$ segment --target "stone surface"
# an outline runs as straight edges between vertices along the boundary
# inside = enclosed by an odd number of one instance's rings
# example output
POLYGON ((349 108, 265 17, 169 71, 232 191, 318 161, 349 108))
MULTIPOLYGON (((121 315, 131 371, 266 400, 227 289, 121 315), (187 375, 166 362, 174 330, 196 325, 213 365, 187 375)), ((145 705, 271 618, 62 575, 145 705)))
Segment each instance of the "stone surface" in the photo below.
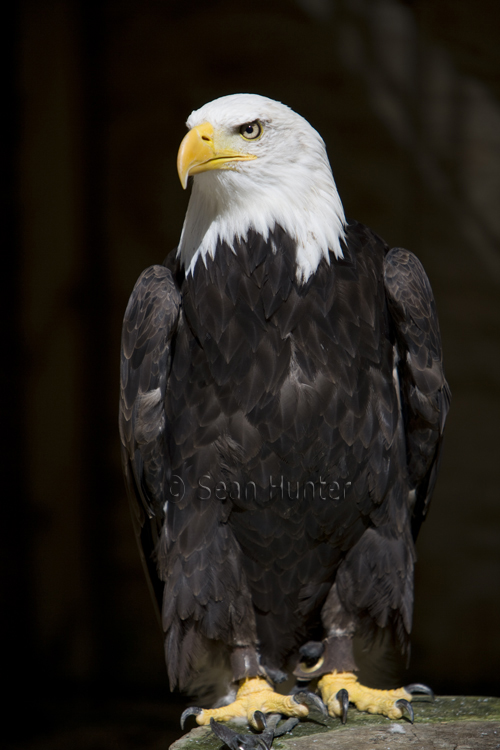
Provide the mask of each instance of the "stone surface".
MULTIPOLYGON (((414 750, 500 750, 500 699, 485 697, 439 697, 433 702, 414 702, 415 721, 413 725, 404 720, 396 722, 383 717, 363 714, 350 707, 347 726, 333 719, 302 722, 288 735, 275 739, 272 750, 304 750, 309 747, 318 750, 342 749, 363 750, 398 750, 405 747, 414 750)), ((221 743, 207 727, 198 727, 172 745, 170 750, 219 750, 221 743)))

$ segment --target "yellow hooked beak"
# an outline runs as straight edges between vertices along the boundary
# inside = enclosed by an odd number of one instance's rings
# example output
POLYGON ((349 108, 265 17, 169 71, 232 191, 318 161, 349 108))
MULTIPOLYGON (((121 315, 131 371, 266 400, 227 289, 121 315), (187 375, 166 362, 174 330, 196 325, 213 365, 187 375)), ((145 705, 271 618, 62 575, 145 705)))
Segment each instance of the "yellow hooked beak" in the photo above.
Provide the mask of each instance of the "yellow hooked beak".
POLYGON ((227 147, 222 143, 215 143, 214 136, 214 128, 208 121, 191 129, 183 139, 179 148, 177 160, 177 168, 182 187, 186 189, 189 176, 205 171, 217 169, 230 169, 233 162, 252 160, 258 157, 251 154, 246 154, 233 148, 227 147))

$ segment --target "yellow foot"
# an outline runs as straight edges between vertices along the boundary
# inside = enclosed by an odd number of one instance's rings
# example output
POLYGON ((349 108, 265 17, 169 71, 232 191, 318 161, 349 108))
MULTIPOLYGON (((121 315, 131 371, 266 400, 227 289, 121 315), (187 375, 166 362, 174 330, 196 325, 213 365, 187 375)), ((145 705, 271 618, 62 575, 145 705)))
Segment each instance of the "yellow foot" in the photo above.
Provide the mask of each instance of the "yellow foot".
POLYGON ((205 709, 193 708, 185 710, 181 718, 181 728, 187 716, 195 714, 198 725, 209 725, 211 718, 217 721, 229 721, 235 719, 245 719, 254 729, 262 729, 258 717, 254 717, 256 712, 269 713, 277 713, 292 717, 304 718, 309 712, 308 707, 300 700, 301 696, 283 695, 276 693, 265 679, 260 677, 242 679, 234 702, 224 707, 213 709, 205 709))
POLYGON ((410 704, 412 694, 403 688, 392 690, 380 690, 368 688, 360 684, 354 674, 349 672, 334 672, 325 675, 319 680, 318 685, 324 702, 330 715, 341 717, 344 722, 347 714, 347 706, 349 701, 356 705, 358 710, 376 714, 382 714, 392 719, 399 719, 406 713, 413 723, 413 710, 410 704))

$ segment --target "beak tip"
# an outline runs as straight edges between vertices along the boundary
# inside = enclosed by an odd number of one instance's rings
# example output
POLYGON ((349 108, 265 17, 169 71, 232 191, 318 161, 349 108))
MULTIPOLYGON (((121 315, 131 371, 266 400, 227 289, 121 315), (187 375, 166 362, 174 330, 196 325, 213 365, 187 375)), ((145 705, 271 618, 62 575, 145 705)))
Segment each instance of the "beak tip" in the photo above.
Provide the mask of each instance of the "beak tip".
POLYGON ((185 190, 187 187, 189 176, 189 172, 182 169, 178 167, 178 176, 183 190, 185 190))

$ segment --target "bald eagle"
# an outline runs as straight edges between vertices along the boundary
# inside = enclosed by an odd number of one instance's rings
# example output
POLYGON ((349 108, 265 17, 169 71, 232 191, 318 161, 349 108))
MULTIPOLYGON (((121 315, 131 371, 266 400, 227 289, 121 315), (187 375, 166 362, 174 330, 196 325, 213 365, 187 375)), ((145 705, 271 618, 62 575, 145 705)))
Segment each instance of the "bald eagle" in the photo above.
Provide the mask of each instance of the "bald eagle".
POLYGON ((163 263, 146 269, 138 279, 125 313, 122 338, 120 428, 124 471, 137 534, 161 614, 170 687, 209 695, 216 708, 188 708, 199 724, 242 717, 262 730, 266 713, 306 717, 311 694, 300 690, 284 696, 273 689, 292 670, 301 689, 313 680, 330 714, 345 718, 349 700, 359 708, 397 718, 411 711, 412 690, 375 691, 359 684, 351 641, 356 634, 369 639, 377 630, 387 628, 406 650, 412 622, 415 539, 433 493, 450 393, 444 376, 438 320, 429 281, 418 259, 405 249, 392 248, 363 224, 346 220, 322 139, 306 120, 281 103, 260 96, 239 94, 219 98, 191 114, 178 156, 178 171, 183 188, 193 176, 192 191, 178 247, 163 263))

